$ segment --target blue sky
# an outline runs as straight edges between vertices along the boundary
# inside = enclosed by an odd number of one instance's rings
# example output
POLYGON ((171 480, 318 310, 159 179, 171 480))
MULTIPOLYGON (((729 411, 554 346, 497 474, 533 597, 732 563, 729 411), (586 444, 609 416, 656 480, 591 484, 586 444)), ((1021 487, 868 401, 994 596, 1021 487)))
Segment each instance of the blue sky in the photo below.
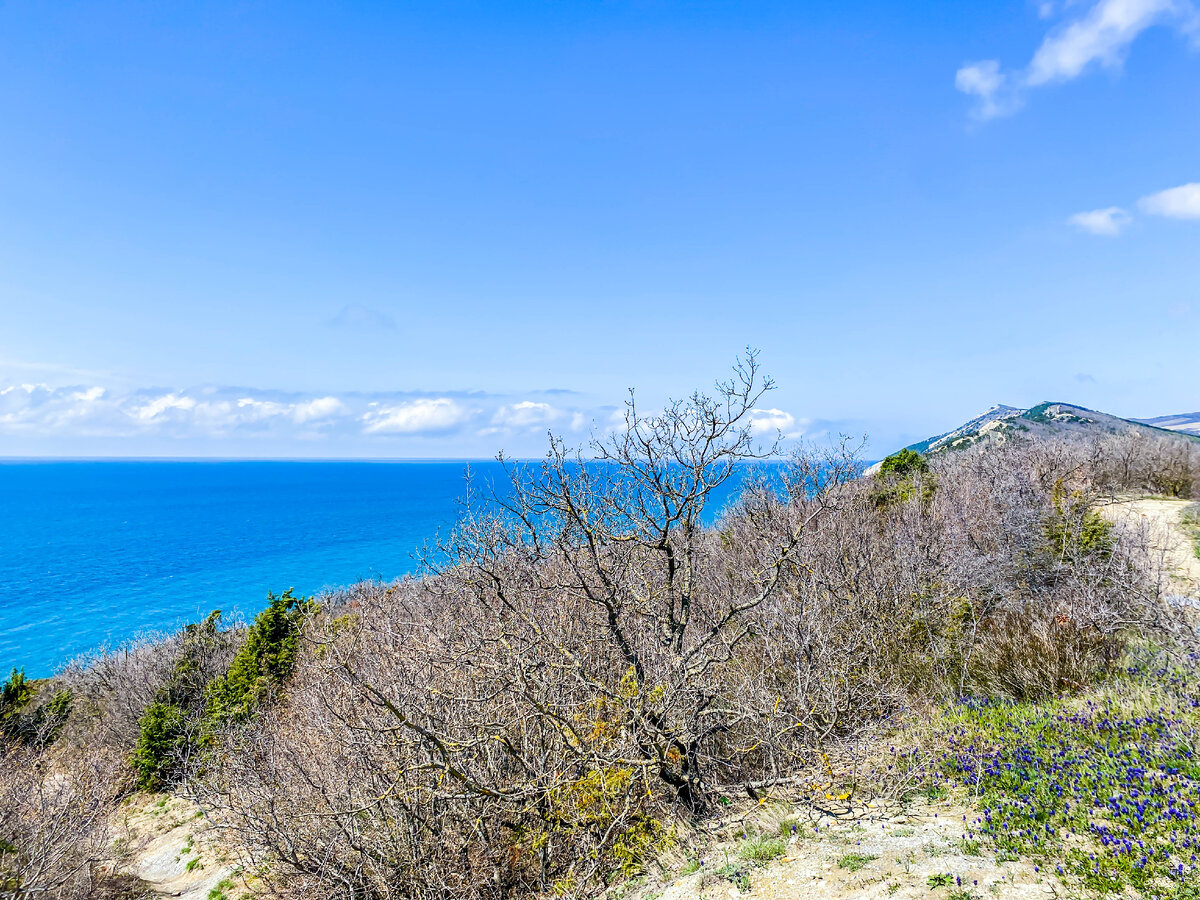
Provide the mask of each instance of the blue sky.
POLYGON ((1135 417, 1200 410, 1200 12, 1189 0, 1082 0, 993 3, 507 3, 183 4, 7 3, 0 7, 0 455, 475 456, 540 453, 547 426, 579 438, 603 426, 632 385, 647 406, 711 383, 748 344, 778 382, 760 422, 793 435, 870 434, 873 454, 954 426, 998 401, 1019 406, 1056 398, 1135 417))

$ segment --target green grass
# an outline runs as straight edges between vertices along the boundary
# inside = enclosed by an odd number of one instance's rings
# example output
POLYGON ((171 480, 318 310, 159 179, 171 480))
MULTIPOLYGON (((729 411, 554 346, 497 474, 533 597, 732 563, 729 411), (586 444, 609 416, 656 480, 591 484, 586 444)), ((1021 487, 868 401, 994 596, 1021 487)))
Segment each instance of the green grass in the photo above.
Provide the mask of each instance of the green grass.
POLYGON ((943 887, 948 887, 954 883, 954 879, 952 875, 945 873, 939 873, 928 876, 927 881, 928 886, 932 889, 943 887))
POLYGON ((1190 527, 1200 527, 1200 503, 1193 503, 1184 508, 1181 518, 1182 523, 1190 527))
POLYGON ((207 896, 207 900, 229 900, 229 896, 226 892, 233 887, 233 881, 229 879, 224 879, 211 889, 207 896))
POLYGON ((981 850, 981 841, 974 839, 962 839, 959 843, 959 848, 963 855, 977 857, 982 855, 981 850))
POLYGON ((798 837, 803 835, 805 826, 800 820, 792 818, 786 818, 779 823, 779 836, 786 841, 794 836, 798 837))
POLYGON ((852 872, 856 872, 860 870, 867 864, 877 859, 876 855, 856 853, 851 853, 843 856, 837 862, 838 867, 852 872))
POLYGON ((750 838, 739 847, 739 857, 743 860, 759 864, 764 864, 784 855, 786 851, 786 842, 781 838, 760 835, 750 838))
MULTIPOLYGON (((748 836, 738 848, 737 856, 741 863, 730 862, 729 853, 725 852, 725 864, 715 870, 714 874, 725 879, 737 887, 739 891, 744 893, 750 890, 750 873, 756 868, 784 855, 786 851, 786 841, 781 837, 759 834, 748 836)), ((699 870, 701 863, 696 860, 689 860, 682 870, 681 875, 691 874, 699 870)))
POLYGON ((1200 503, 1193 503, 1186 507, 1181 516, 1181 522, 1186 529, 1192 531, 1193 535, 1193 549, 1197 558, 1200 558, 1200 503))

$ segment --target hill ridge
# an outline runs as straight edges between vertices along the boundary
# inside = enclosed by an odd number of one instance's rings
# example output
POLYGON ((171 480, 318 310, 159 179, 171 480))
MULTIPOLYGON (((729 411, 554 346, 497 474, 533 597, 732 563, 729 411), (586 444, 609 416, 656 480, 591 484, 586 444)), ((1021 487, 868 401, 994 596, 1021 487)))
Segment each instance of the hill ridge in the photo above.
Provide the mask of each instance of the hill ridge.
POLYGON ((1124 431, 1131 428, 1161 435, 1200 441, 1200 413, 1183 413, 1147 419, 1125 418, 1068 402, 1046 400, 1028 408, 1013 407, 999 402, 980 415, 947 432, 910 444, 905 448, 924 454, 968 447, 988 437, 1003 437, 1006 433, 1034 431, 1055 432, 1097 429, 1108 432, 1124 431))

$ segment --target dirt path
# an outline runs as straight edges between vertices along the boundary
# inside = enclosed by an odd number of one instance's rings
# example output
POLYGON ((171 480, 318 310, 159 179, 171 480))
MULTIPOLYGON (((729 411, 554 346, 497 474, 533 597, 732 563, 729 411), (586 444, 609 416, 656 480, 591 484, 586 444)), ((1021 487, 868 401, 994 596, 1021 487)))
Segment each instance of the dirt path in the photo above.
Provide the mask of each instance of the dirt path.
POLYGON ((1195 535, 1180 522, 1183 512, 1195 501, 1155 499, 1127 499, 1114 502, 1101 508, 1102 514, 1111 521, 1126 527, 1145 527, 1153 548, 1162 553, 1174 586, 1190 596, 1200 596, 1200 559, 1195 555, 1195 535))
POLYGON ((117 871, 137 877, 146 890, 157 896, 183 898, 187 900, 231 900, 244 894, 242 880, 236 877, 236 867, 211 840, 211 833, 196 806, 180 798, 164 796, 145 800, 142 804, 127 808, 115 828, 115 848, 118 852, 117 871))
MULTIPOLYGON (((705 854, 696 870, 644 890, 642 900, 723 900, 767 898, 774 900, 803 900, 864 898, 925 898, 935 900, 952 897, 1045 898, 1063 890, 1056 878, 1037 871, 1029 860, 1008 861, 965 836, 975 815, 970 809, 949 801, 937 803, 918 801, 902 811, 867 810, 850 822, 825 819, 788 840, 785 856, 759 868, 742 862, 739 843, 731 842, 705 854)), ((779 825, 768 821, 758 823, 765 833, 780 833, 779 825)), ((786 817, 781 833, 791 832, 786 817)))

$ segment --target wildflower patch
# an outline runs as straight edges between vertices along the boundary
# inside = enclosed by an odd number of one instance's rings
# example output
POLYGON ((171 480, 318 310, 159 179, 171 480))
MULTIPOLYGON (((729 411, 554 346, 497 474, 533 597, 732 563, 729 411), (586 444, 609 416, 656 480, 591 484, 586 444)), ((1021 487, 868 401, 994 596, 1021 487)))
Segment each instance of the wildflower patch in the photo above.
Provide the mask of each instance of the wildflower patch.
POLYGON ((1065 881, 1098 893, 1120 892, 1129 887, 1152 897, 1198 897, 1197 855, 1200 851, 1200 765, 1195 754, 1200 701, 1194 674, 1135 666, 1086 703, 1061 700, 1030 704, 965 701, 947 715, 948 752, 936 775, 976 796, 980 815, 964 824, 964 842, 982 837, 1000 852, 1033 858, 1065 881))

